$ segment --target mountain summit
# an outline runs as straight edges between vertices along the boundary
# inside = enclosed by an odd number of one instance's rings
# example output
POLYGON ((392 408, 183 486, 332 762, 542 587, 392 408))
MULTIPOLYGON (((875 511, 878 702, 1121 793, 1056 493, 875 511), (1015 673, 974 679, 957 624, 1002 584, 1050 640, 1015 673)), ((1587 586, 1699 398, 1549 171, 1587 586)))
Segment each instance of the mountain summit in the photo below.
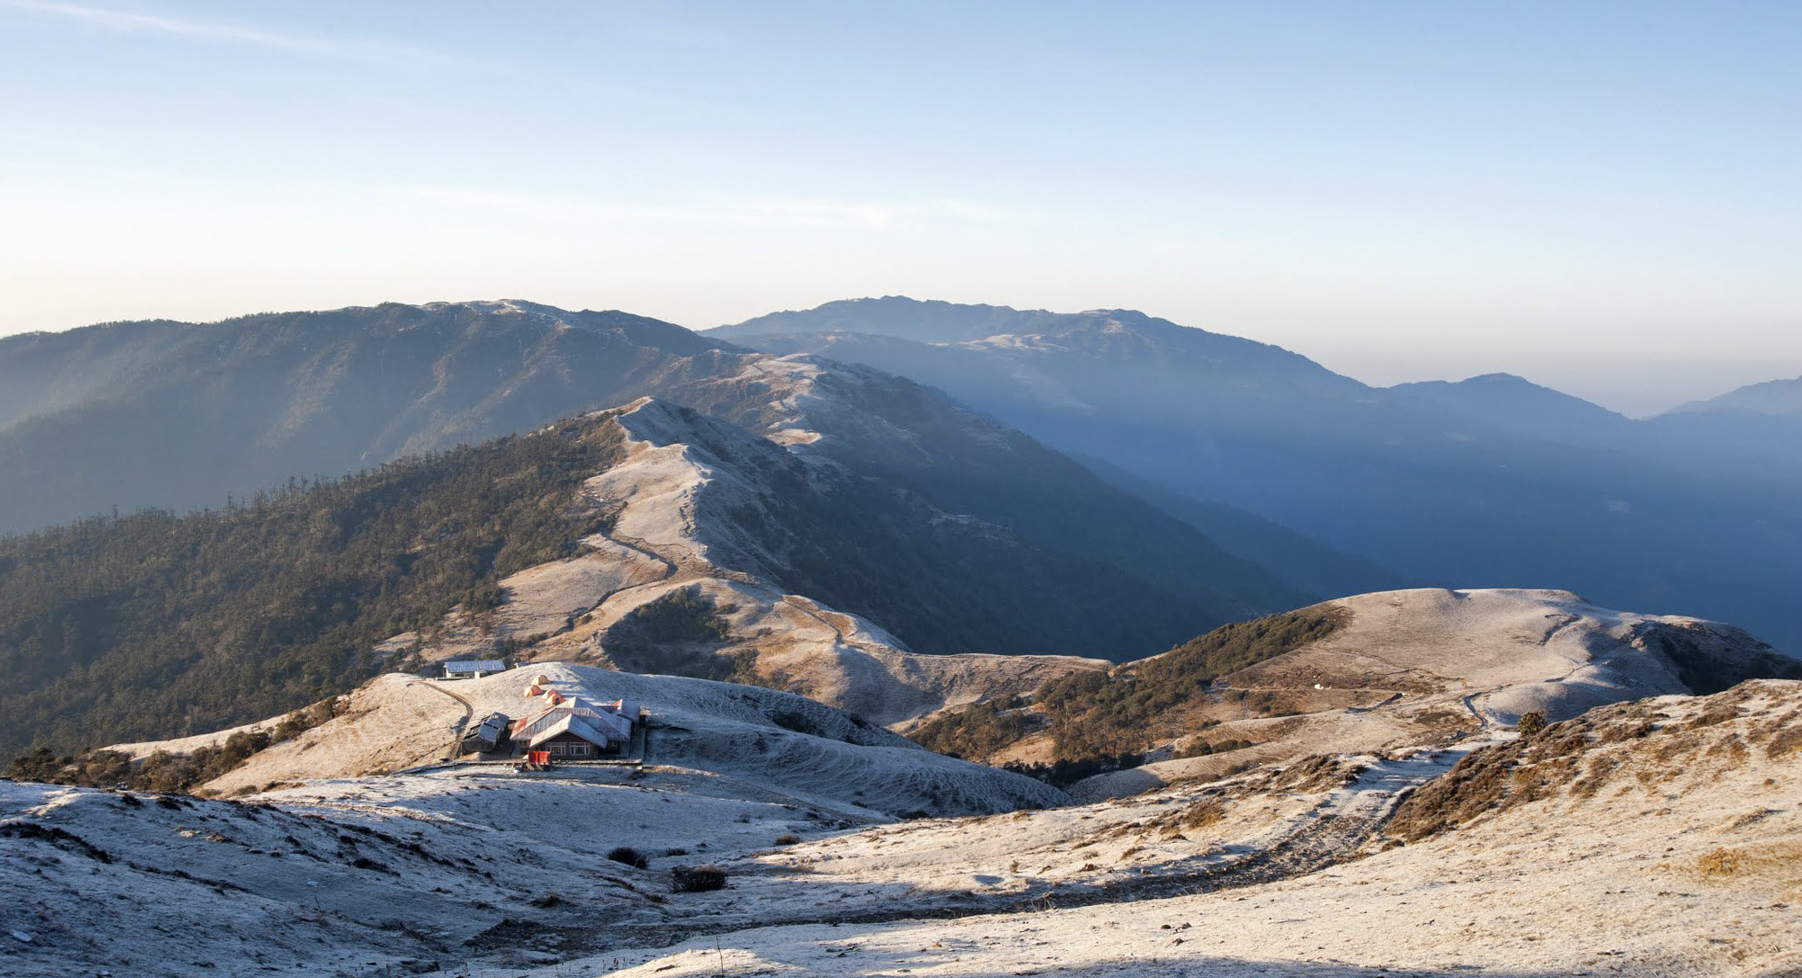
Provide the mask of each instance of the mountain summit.
POLYGON ((1672 413, 1693 413, 1719 411, 1740 411, 1777 416, 1802 417, 1802 377, 1746 385, 1708 400, 1690 402, 1674 409, 1672 413))
POLYGON ((1282 377, 1305 377, 1315 382, 1356 384, 1299 355, 1270 344, 1184 326, 1131 309, 1099 309, 1073 313, 1013 309, 1003 306, 965 305, 892 296, 832 302, 813 310, 780 312, 707 331, 704 335, 737 341, 756 337, 753 347, 771 347, 771 337, 801 334, 829 334, 835 345, 857 346, 844 335, 893 337, 918 343, 957 345, 973 349, 1038 349, 1087 354, 1095 358, 1092 368, 1106 370, 1106 361, 1113 359, 1154 361, 1175 366, 1219 370, 1221 383, 1245 384, 1256 378, 1266 383, 1282 377))
POLYGON ((1585 400, 1545 387, 1514 374, 1490 373, 1457 382, 1433 381, 1399 384, 1388 389, 1463 415, 1473 423, 1502 428, 1521 437, 1544 439, 1550 431, 1567 440, 1632 439, 1633 422, 1625 416, 1585 400))

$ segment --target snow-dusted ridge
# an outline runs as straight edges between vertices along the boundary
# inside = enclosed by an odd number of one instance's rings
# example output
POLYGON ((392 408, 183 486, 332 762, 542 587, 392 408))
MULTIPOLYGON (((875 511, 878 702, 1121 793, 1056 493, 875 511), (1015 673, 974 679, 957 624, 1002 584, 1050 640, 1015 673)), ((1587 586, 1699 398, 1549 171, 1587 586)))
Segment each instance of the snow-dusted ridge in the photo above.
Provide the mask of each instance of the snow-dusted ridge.
MULTIPOLYGON (((421 651, 431 661, 494 655, 508 639, 529 639, 518 658, 609 664, 608 631, 649 603, 680 589, 713 603, 730 626, 733 637, 717 654, 751 653, 760 672, 816 699, 885 725, 905 724, 940 709, 994 696, 1026 692, 1060 672, 1104 667, 1104 662, 1067 656, 919 655, 888 631, 864 618, 774 585, 789 557, 778 549, 784 542, 752 531, 752 525, 774 525, 784 500, 779 486, 848 479, 831 461, 806 462, 812 440, 792 451, 733 425, 664 401, 644 397, 609 414, 625 433, 623 460, 583 483, 586 504, 617 514, 612 530, 586 538, 582 555, 524 570, 500 583, 508 600, 482 623, 459 611, 449 615, 421 651)), ((768 375, 810 390, 813 374, 806 363, 791 363, 768 375)), ((981 522, 945 514, 964 532, 984 533, 981 522)), ((412 647, 422 640, 409 632, 385 644, 392 650, 412 647)), ((787 431, 801 423, 798 416, 784 418, 787 431)))

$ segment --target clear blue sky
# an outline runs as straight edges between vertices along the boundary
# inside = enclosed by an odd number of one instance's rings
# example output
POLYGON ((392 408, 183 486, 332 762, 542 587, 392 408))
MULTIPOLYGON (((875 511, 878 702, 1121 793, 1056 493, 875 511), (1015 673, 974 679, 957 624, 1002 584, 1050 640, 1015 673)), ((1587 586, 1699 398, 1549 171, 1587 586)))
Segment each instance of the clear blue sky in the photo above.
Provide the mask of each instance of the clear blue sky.
POLYGON ((1052 3, 207 3, 178 0, 0 0, 0 334, 128 318, 214 319, 250 311, 442 299, 523 297, 573 307, 622 308, 700 328, 836 298, 889 293, 1060 309, 1122 306, 1287 346, 1372 383, 1510 370, 1636 414, 1755 380, 1802 374, 1802 4, 1604 2, 1052 3))

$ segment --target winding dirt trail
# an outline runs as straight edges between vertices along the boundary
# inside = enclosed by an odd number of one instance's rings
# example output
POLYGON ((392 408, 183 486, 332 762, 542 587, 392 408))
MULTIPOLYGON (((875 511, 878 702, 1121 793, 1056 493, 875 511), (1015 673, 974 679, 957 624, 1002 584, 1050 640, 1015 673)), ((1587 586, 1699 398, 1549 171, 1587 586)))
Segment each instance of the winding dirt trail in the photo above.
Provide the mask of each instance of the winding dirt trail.
POLYGON ((652 561, 663 565, 665 572, 663 580, 667 581, 681 570, 679 562, 671 559, 653 549, 651 544, 643 539, 614 534, 608 534, 607 539, 623 548, 636 553, 652 561))
POLYGON ((1330 794, 1328 800, 1303 823, 1277 841, 1239 859, 1192 874, 1165 872, 1148 877, 1036 897, 1030 908, 1081 906, 1205 893, 1272 883, 1309 875, 1359 857, 1410 790, 1444 773, 1479 744, 1474 743, 1396 761, 1381 761, 1370 766, 1356 781, 1330 794))
POLYGON ((453 725, 450 739, 445 748, 441 760, 448 761, 456 756, 456 749, 468 724, 473 717, 474 707, 473 703, 463 696, 427 680, 418 680, 406 685, 411 686, 423 686, 457 701, 462 707, 464 712, 462 718, 453 725))
MULTIPOLYGON (((1590 663, 1576 659, 1552 646, 1553 639, 1563 631, 1582 621, 1581 617, 1573 614, 1563 614, 1556 617, 1537 642, 1540 647, 1548 649, 1569 664, 1569 668, 1560 676, 1548 678, 1547 682, 1565 682, 1590 663)), ((1460 698, 1463 708, 1477 720, 1481 729, 1490 729, 1500 725, 1496 720, 1488 715, 1485 709, 1478 705, 1478 701, 1509 687, 1499 686, 1466 695, 1460 698)))
POLYGON ((792 595, 783 595, 782 600, 786 605, 809 616, 834 631, 838 642, 843 646, 879 656, 885 651, 890 651, 884 646, 874 645, 849 634, 848 629, 856 629, 855 623, 849 616, 824 610, 808 599, 792 595))

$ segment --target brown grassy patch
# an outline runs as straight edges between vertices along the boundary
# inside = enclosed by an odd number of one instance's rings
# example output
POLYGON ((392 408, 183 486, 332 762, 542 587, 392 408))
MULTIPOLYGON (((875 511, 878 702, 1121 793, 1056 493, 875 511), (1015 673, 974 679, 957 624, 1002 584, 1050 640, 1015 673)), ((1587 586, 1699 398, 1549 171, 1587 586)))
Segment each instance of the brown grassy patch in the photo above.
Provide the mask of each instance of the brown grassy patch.
POLYGON ((1599 743, 1613 743, 1636 739, 1642 739, 1659 730, 1657 724, 1650 720, 1643 720, 1635 724, 1628 724, 1613 726, 1601 732, 1598 738, 1599 743))
POLYGON ((1610 755, 1599 755, 1591 757, 1582 777, 1572 783, 1571 794, 1578 799, 1587 800, 1594 797, 1623 763, 1620 758, 1610 755))
POLYGON ((1802 725, 1790 725, 1776 731, 1765 748, 1766 757, 1775 760, 1795 751, 1802 750, 1802 725))
POLYGON ((1265 790, 1275 790, 1311 793, 1324 791, 1340 787, 1351 782, 1365 769, 1361 766, 1342 764, 1339 759, 1329 755, 1315 755, 1288 765, 1269 779, 1265 790))
POLYGON ((1735 877, 1745 872, 1751 862, 1743 852, 1721 848, 1717 848, 1699 857, 1697 861, 1697 869, 1704 877, 1735 877))
POLYGON ((1708 710, 1693 719, 1686 725, 1686 729, 1694 729, 1716 725, 1738 719, 1739 713, 1737 708, 1732 702, 1724 702, 1711 705, 1708 710))
POLYGON ((1207 799, 1191 805, 1182 815, 1178 824, 1184 829, 1201 829, 1218 823, 1225 815, 1226 808, 1219 800, 1207 799))
MULTIPOLYGON (((1750 751, 1738 734, 1730 734, 1711 746, 1705 753, 1712 758, 1724 758, 1729 766, 1742 765, 1750 756, 1750 751)), ((1716 767, 1717 776, 1722 768, 1716 767)))
MULTIPOLYGON (((1802 708, 1791 710, 1782 715, 1753 725, 1748 732, 1748 739, 1754 743, 1764 743, 1775 738, 1780 738, 1802 726, 1802 708)), ((1792 745, 1789 749, 1795 749, 1792 745)))
POLYGON ((1802 881, 1802 843, 1784 841, 1732 848, 1715 848, 1697 858, 1695 865, 1696 873, 1707 881, 1725 884, 1745 885, 1757 880, 1780 885, 1793 885, 1802 881))
POLYGON ((1450 771, 1419 788, 1400 805, 1386 826, 1386 833, 1408 842, 1416 842, 1455 828, 1498 806, 1514 784, 1516 769, 1525 754, 1526 742, 1517 740, 1480 749, 1461 759, 1450 771))
POLYGON ((1729 831, 1738 830, 1763 821, 1773 815, 1780 814, 1780 810, 1764 808, 1741 814, 1734 818, 1725 828, 1729 831))
POLYGON ((1681 755, 1699 752, 1704 743, 1702 736, 1692 732, 1660 740, 1651 750, 1651 756, 1659 762, 1666 763, 1681 755))

